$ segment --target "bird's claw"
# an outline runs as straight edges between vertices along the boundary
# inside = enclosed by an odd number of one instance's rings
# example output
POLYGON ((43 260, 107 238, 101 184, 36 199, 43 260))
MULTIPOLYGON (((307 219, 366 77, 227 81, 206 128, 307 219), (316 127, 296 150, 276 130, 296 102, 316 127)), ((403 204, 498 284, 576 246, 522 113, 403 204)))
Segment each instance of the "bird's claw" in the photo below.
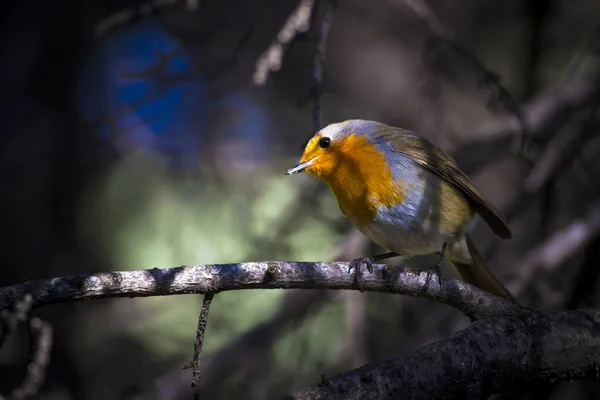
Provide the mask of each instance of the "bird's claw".
POLYGON ((373 262, 373 257, 360 257, 362 258, 357 258, 351 261, 348 270, 349 274, 354 268, 355 274, 354 278, 356 283, 359 287, 361 293, 363 290, 360 279, 361 271, 363 263, 371 274, 374 271, 372 266, 373 262))
POLYGON ((418 272, 427 272, 426 280, 424 286, 420 291, 425 292, 427 289, 431 280, 432 275, 435 274, 437 277, 439 286, 442 291, 443 289, 443 283, 442 279, 443 277, 441 273, 440 263, 438 262, 432 266, 425 266, 420 268, 418 272))
POLYGON ((367 270, 371 273, 373 272, 373 258, 371 257, 361 257, 355 259, 351 261, 348 269, 348 273, 350 273, 352 269, 355 269, 355 272, 361 269, 363 264, 366 266, 367 270))

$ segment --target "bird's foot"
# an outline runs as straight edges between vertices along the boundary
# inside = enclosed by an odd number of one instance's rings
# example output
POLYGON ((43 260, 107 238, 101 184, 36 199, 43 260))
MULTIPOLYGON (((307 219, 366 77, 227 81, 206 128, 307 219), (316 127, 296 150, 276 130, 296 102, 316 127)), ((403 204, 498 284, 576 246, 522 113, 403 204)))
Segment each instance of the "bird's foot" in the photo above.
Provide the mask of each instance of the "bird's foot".
POLYGON ((374 261, 372 257, 361 257, 355 259, 350 262, 350 265, 348 269, 348 273, 350 273, 352 269, 355 269, 355 272, 361 269, 363 264, 366 266, 367 270, 371 273, 373 272, 373 268, 372 266, 374 261))
POLYGON ((441 273, 440 263, 439 261, 432 266, 425 266, 420 268, 418 272, 427 272, 426 280, 424 286, 420 291, 425 292, 427 289, 431 280, 432 275, 435 274, 437 277, 439 286, 443 291, 443 277, 441 273))
POLYGON ((423 294, 427 290, 432 276, 434 274, 437 276, 439 285, 441 290, 443 290, 443 284, 441 270, 440 265, 444 257, 447 246, 447 242, 444 242, 441 250, 438 256, 438 260, 433 266, 425 267, 421 267, 419 272, 427 271, 427 275, 425 283, 422 289, 423 294))
POLYGON ((360 279, 363 263, 371 274, 373 271, 372 263, 373 264, 373 257, 361 257, 355 259, 351 261, 348 270, 349 274, 354 268, 355 272, 354 277, 355 282, 358 286, 361 292, 363 292, 363 290, 360 279))

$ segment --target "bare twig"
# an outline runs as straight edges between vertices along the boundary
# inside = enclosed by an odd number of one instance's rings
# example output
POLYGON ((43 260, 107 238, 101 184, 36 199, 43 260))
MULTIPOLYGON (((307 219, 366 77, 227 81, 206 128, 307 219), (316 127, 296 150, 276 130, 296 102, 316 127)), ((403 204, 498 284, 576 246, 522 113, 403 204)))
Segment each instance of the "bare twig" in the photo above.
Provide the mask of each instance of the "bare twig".
POLYGON ((600 234, 600 203, 597 203, 582 217, 555 234, 539 246, 528 253, 519 264, 519 277, 514 284, 510 286, 512 292, 517 296, 529 287, 538 273, 542 270, 548 271, 553 270, 565 262, 583 248, 591 241, 600 234))
POLYGON ((194 347, 194 354, 192 364, 192 387, 195 400, 200 400, 199 385, 201 376, 201 372, 200 368, 201 364, 201 355, 203 347, 210 306, 214 297, 214 293, 206 293, 204 296, 201 309, 199 316, 194 347))
MULTIPOLYGON (((247 331, 235 338, 228 344, 214 353, 206 356, 201 367, 201 391, 218 382, 222 382, 241 369, 245 367, 250 353, 260 357, 265 355, 261 353, 269 353, 272 347, 282 335, 299 325, 326 304, 332 297, 332 292, 325 290, 308 291, 291 291, 283 298, 281 306, 270 319, 257 324, 247 331), (255 354, 260 349, 261 354, 255 354)), ((165 376, 159 384, 176 391, 172 398, 188 398, 189 375, 183 374, 175 376, 165 376)))
POLYGON ((129 24, 138 19, 155 13, 158 9, 174 5, 179 0, 151 0, 135 8, 124 9, 110 15, 104 19, 96 26, 95 35, 98 37, 104 36, 113 30, 121 26, 129 24))
POLYGON ((337 0, 328 0, 328 4, 331 6, 325 14, 322 21, 317 49, 314 60, 314 73, 313 71, 314 82, 311 91, 311 96, 313 100, 313 133, 319 131, 322 126, 320 106, 320 100, 322 93, 323 72, 326 54, 326 45, 333 18, 333 14, 337 5, 337 0))
POLYGON ((538 71, 544 49, 544 34, 547 27, 547 23, 548 15, 551 11, 551 6, 552 0, 534 1, 526 0, 524 5, 525 13, 527 19, 527 23, 530 27, 528 41, 529 43, 528 50, 523 67, 523 83, 522 98, 529 98, 535 93, 539 86, 540 81, 538 71))
POLYGON ((289 17, 272 44, 258 59, 256 65, 256 70, 253 79, 255 85, 261 86, 265 84, 269 73, 272 71, 277 71, 281 66, 283 56, 290 43, 297 34, 307 31, 310 26, 310 21, 314 6, 316 0, 301 0, 299 5, 289 17))
MULTIPOLYGON (((147 16, 157 13, 160 9, 175 5, 180 0, 150 0, 134 8, 126 8, 111 14, 98 23, 95 29, 95 36, 100 37, 105 36, 112 31, 118 28, 132 23, 135 21, 147 16)), ((189 12, 196 12, 202 5, 202 0, 184 0, 185 6, 189 12)))
POLYGON ((47 323, 34 316, 29 323, 33 338, 32 346, 34 350, 30 361, 27 367, 27 373, 26 377, 19 388, 14 389, 10 398, 12 400, 19 400, 29 398, 38 393, 45 380, 46 375, 46 371, 50 361, 53 339, 53 334, 52 327, 47 323))
POLYGON ((528 193, 536 193, 554 177, 572 147, 586 131, 581 123, 575 122, 565 126, 553 137, 549 143, 533 169, 523 183, 523 189, 528 193))
POLYGON ((16 329, 19 323, 26 320, 28 318, 28 314, 31 309, 33 299, 31 295, 25 292, 23 295, 7 303, 4 307, 0 308, 0 348, 2 348, 8 338, 16 329), (8 309, 8 306, 12 306, 12 309, 8 309))
POLYGON ((34 396, 39 390, 45 380, 46 370, 50 360, 52 344, 52 330, 50 325, 35 317, 30 319, 29 315, 34 303, 33 296, 29 293, 24 293, 19 299, 8 304, 13 309, 10 309, 6 306, 0 310, 0 349, 8 338, 9 335, 15 331, 19 323, 29 320, 29 329, 31 333, 31 341, 32 353, 27 369, 27 373, 23 381, 19 387, 14 389, 10 395, 9 400, 20 400, 34 396))
MULTIPOLYGON (((163 269, 105 272, 88 275, 71 276, 27 282, 0 289, 0 307, 5 307, 25 293, 32 293, 35 307, 61 302, 121 297, 141 297, 186 294, 202 294, 220 291, 251 289, 335 289, 360 290, 353 280, 353 275, 348 273, 349 262, 298 262, 266 261, 245 263, 186 266, 163 269)), ((380 264, 373 266, 374 272, 362 277, 362 288, 367 291, 395 293, 432 299, 452 306, 474 319, 506 312, 518 308, 501 299, 481 291, 463 282, 446 277, 442 288, 437 280, 432 278, 427 290, 423 292, 426 274, 399 267, 393 268, 380 264)))
MULTIPOLYGON (((436 50, 441 46, 446 46, 465 60, 480 74, 480 81, 494 91, 497 94, 489 99, 488 106, 492 109, 494 104, 498 103, 515 116, 520 125, 522 138, 522 151, 525 147, 525 140, 528 136, 528 129, 527 122, 523 114, 520 104, 500 82, 500 76, 496 73, 485 66, 481 61, 465 48, 454 40, 448 30, 439 20, 432 9, 422 0, 403 0, 426 26, 433 35, 429 42, 429 46, 426 47, 426 52, 436 50)), ((426 61, 430 57, 425 57, 426 61)))
MULTIPOLYGON (((547 142, 554 135, 573 120, 573 116, 577 111, 592 108, 589 116, 593 116, 593 109, 597 106, 600 93, 600 70, 597 63, 581 72, 582 60, 585 54, 590 54, 598 59, 597 38, 600 33, 600 28, 597 28, 589 43, 574 57, 568 70, 558 84, 535 97, 524 109, 524 118, 529 131, 530 138, 540 142, 547 142)), ((472 155, 477 154, 484 154, 486 158, 482 160, 471 161, 465 169, 473 169, 489 160, 489 154, 499 147, 504 147, 500 143, 508 142, 521 132, 519 120, 513 116, 499 117, 481 126, 473 137, 472 141, 461 149, 461 153, 472 155)), ((545 169, 552 163, 547 159, 540 168, 545 169)), ((545 181, 541 175, 535 179, 539 182, 545 181)), ((540 170, 532 173, 537 174, 544 172, 540 170)), ((550 154, 546 154, 550 158, 554 158, 550 154)), ((567 133, 561 141, 566 139, 567 133)))
POLYGON ((544 193, 541 204, 542 230, 546 228, 551 215, 554 198, 554 190, 558 177, 571 166, 580 153, 584 143, 595 136, 597 129, 595 122, 596 111, 600 102, 600 96, 592 99, 585 123, 576 115, 565 117, 566 124, 555 136, 551 138, 537 164, 529 176, 525 179, 522 190, 527 194, 534 194, 539 191, 544 193))
POLYGON ((597 379, 600 362, 600 336, 596 335, 600 327, 600 310, 578 310, 555 313, 525 312, 521 315, 501 317, 479 321, 449 338, 423 347, 410 354, 376 363, 372 363, 323 381, 319 384, 283 398, 287 400, 322 399, 408 399, 484 399, 493 394, 515 387, 526 387, 542 380, 565 380, 591 377, 597 379))
MULTIPOLYGON (((537 137, 543 137, 554 132, 566 122, 565 115, 571 112, 583 109, 589 106, 600 93, 600 69, 586 76, 577 77, 563 85, 558 86, 539 95, 525 107, 525 119, 531 135, 537 137)), ((514 136, 520 132, 519 122, 513 115, 496 119, 482 126, 474 140, 479 141, 485 141, 514 136)))
MULTIPOLYGON (((574 112, 588 108, 593 104, 600 93, 600 68, 596 73, 583 77, 577 77, 566 83, 540 94, 524 107, 524 117, 527 121, 528 133, 533 140, 546 141, 572 119, 567 117, 574 112)), ((505 149, 512 139, 521 133, 518 119, 513 116, 497 117, 491 121, 480 126, 472 136, 472 140, 462 146, 454 155, 466 173, 472 173, 485 165, 489 164, 490 160, 502 158, 506 155, 505 149)))
POLYGON ((237 62, 240 55, 250 40, 256 29, 256 27, 262 15, 258 14, 246 28, 238 40, 230 56, 221 62, 217 64, 217 66, 208 72, 206 75, 207 80, 212 81, 219 77, 236 65, 237 62))
POLYGON ((592 31, 589 38, 570 60, 564 73, 560 80, 561 83, 567 79, 582 74, 585 69, 586 63, 584 62, 587 56, 591 55, 597 58, 600 54, 599 50, 600 30, 600 25, 597 25, 592 31))
MULTIPOLYGON (((205 356, 202 363, 200 389, 202 394, 205 389, 209 390, 213 384, 220 384, 239 371, 247 367, 247 360, 253 356, 262 359, 270 352, 277 339, 296 326, 301 325, 303 321, 326 304, 333 296, 333 292, 325 290, 303 291, 293 290, 288 292, 281 302, 282 304, 272 317, 265 321, 256 324, 250 329, 236 337, 229 343, 217 351, 205 356)), ((190 374, 185 371, 177 371, 161 376, 144 396, 151 398, 188 399, 190 374)))

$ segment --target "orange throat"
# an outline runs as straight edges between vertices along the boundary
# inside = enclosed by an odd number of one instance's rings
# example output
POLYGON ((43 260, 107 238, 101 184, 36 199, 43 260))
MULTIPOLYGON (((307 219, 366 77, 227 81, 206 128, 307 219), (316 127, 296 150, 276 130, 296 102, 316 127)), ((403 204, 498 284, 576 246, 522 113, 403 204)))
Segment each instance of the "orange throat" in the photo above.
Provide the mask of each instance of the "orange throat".
POLYGON ((369 225, 381 207, 389 207, 401 203, 404 199, 404 194, 399 183, 394 181, 391 170, 383 153, 363 137, 354 134, 343 140, 340 144, 331 154, 323 166, 316 165, 312 170, 307 170, 327 183, 336 197, 341 211, 346 216, 359 228, 369 225))

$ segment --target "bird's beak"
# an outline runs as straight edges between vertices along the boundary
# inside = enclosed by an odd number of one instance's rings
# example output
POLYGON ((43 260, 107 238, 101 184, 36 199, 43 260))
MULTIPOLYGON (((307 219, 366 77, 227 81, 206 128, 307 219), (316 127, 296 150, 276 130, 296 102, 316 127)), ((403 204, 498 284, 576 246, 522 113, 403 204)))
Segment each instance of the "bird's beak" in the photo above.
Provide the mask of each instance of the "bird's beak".
POLYGON ((297 173, 302 172, 308 167, 314 163, 317 158, 318 157, 315 157, 311 159, 294 167, 287 170, 285 174, 288 175, 292 175, 297 173))

